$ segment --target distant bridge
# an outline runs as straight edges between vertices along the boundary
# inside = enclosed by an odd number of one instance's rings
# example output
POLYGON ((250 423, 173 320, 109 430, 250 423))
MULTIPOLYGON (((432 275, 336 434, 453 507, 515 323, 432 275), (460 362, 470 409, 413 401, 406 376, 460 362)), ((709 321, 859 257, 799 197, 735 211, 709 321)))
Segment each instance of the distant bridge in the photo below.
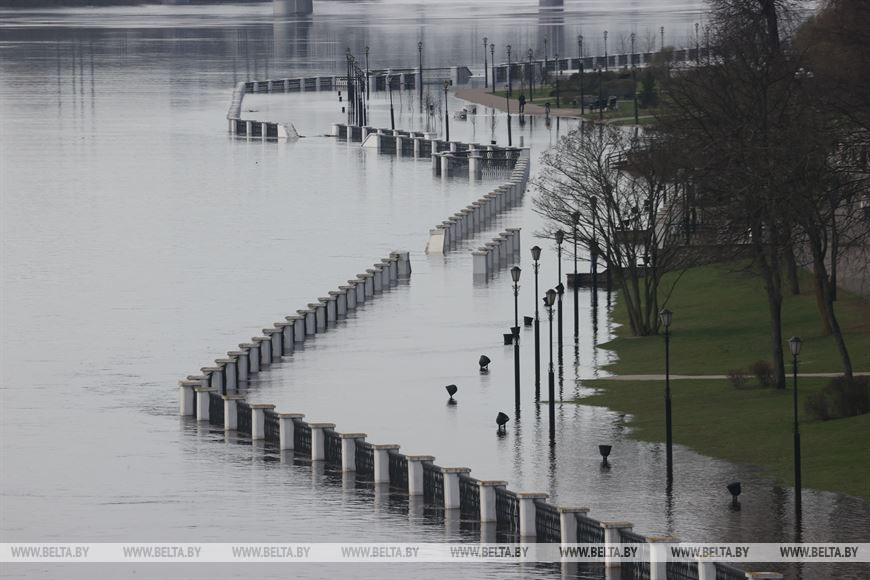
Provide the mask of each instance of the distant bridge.
MULTIPOLYGON (((313 0, 272 0, 274 16, 279 17, 308 15, 313 12, 313 0)), ((539 7, 546 8, 557 8, 563 6, 564 0, 538 0, 539 7)))

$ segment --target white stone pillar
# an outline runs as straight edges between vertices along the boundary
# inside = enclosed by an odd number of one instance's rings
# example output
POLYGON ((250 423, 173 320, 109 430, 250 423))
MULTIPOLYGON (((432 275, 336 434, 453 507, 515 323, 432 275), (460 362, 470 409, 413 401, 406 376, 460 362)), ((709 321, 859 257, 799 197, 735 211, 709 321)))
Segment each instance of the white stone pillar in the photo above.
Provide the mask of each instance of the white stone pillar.
POLYGON ((327 319, 327 324, 334 324, 337 320, 337 307, 336 298, 330 292, 330 295, 325 297, 320 297, 318 300, 325 306, 327 319))
POLYGON ((488 275, 487 268, 487 252, 478 250, 472 252, 473 260, 473 276, 478 277, 484 277, 488 275))
POLYGON ((210 396, 211 388, 201 386, 194 388, 196 396, 196 418, 198 422, 208 422, 210 419, 209 407, 210 409, 210 396))
POLYGON ((585 516, 589 513, 589 508, 583 507, 557 507, 560 514, 560 531, 561 543, 564 545, 577 543, 577 514, 585 516))
POLYGON ((505 230, 511 234, 512 251, 515 256, 521 252, 521 247, 520 236, 521 228, 508 228, 505 230))
POLYGON ((259 346, 252 342, 250 343, 240 343, 239 345, 240 349, 247 351, 248 357, 248 371, 249 375, 258 373, 260 369, 259 363, 260 359, 259 352, 259 346))
POLYGON ((366 277, 362 274, 360 274, 355 281, 350 281, 355 285, 356 291, 356 303, 358 307, 361 304, 365 303, 367 294, 367 284, 366 277))
POLYGON ((336 319, 346 318, 347 312, 346 292, 341 290, 337 290, 335 291, 329 291, 328 294, 335 304, 336 312, 336 319))
POLYGON ((668 552, 666 544, 679 542, 674 536, 667 535, 661 536, 647 536, 649 546, 650 574, 650 580, 667 580, 667 572, 668 552))
POLYGON ((283 321, 274 323, 275 328, 281 332, 282 355, 289 355, 293 353, 294 349, 294 322, 285 320, 283 321))
POLYGON ((495 244, 491 243, 488 243, 479 250, 485 252, 486 256, 486 269, 487 275, 493 274, 497 269, 497 264, 494 260, 494 250, 495 244))
POLYGON ((503 488, 507 486, 507 481, 485 480, 478 483, 479 487, 480 519, 481 523, 497 522, 496 501, 496 491, 499 487, 503 488))
POLYGON ((322 303, 310 303, 308 305, 310 309, 314 311, 315 325, 316 332, 320 333, 325 331, 327 322, 326 317, 326 306, 322 303))
POLYGON ((249 362, 248 349, 239 349, 241 350, 228 351, 228 355, 235 356, 236 361, 238 380, 240 383, 247 382, 249 375, 249 362))
POLYGON ((440 174, 442 178, 446 178, 450 176, 450 168, 452 156, 447 154, 444 154, 440 156, 441 167, 440 174))
POLYGON ((224 406, 224 431, 235 431, 237 428, 237 400, 244 400, 244 396, 233 394, 222 395, 224 406))
POLYGON ((408 492, 410 496, 424 496, 424 486, 423 463, 427 462, 430 463, 434 461, 434 456, 428 455, 407 455, 408 467, 408 492))
POLYGON ((390 483, 389 468, 389 459, 388 454, 390 450, 397 450, 401 447, 396 444, 373 444, 374 462, 374 483, 390 483))
POLYGON ((389 259, 390 263, 390 278, 391 284, 395 285, 398 281, 399 277, 399 268, 400 256, 398 252, 391 252, 389 259))
POLYGON ((350 284, 339 286, 340 289, 345 292, 346 304, 347 311, 354 310, 356 307, 356 297, 357 293, 356 286, 356 282, 350 284))
POLYGON ((321 461, 325 460, 325 429, 335 429, 335 423, 310 423, 309 426, 311 430, 311 461, 321 461))
POLYGON ((391 267, 389 258, 385 258, 381 260, 380 265, 375 265, 380 267, 380 272, 382 280, 382 288, 385 290, 392 286, 391 273, 390 274, 391 267))
POLYGON ((714 562, 700 560, 697 562, 698 570, 698 580, 716 580, 717 576, 717 571, 714 562))
POLYGON ((222 381, 228 391, 238 389, 237 376, 236 358, 229 356, 224 358, 215 359, 216 364, 220 369, 219 373, 222 373, 222 381))
POLYGON ((448 467, 442 468, 443 480, 443 490, 444 508, 449 510, 452 509, 459 509, 461 506, 459 478, 461 474, 469 474, 472 469, 463 467, 448 467))
POLYGON ((482 160, 480 152, 477 150, 469 151, 469 179, 473 181, 477 181, 482 179, 482 160))
POLYGON ((367 273, 371 274, 373 278, 373 285, 375 293, 379 293, 383 291, 383 287, 382 268, 379 264, 375 264, 373 268, 367 269, 367 273))
POLYGON ((412 270, 410 259, 410 252, 406 251, 397 251, 398 258, 398 278, 407 278, 411 276, 412 270))
POLYGON ((430 237, 426 247, 426 251, 428 254, 439 255, 443 254, 446 248, 446 233, 442 225, 430 230, 430 237))
POLYGON ((316 331, 316 318, 315 309, 309 308, 301 310, 297 310, 298 314, 304 317, 304 323, 303 325, 305 337, 314 335, 316 331))
POLYGON ((251 138, 253 134, 253 122, 249 120, 245 121, 246 132, 246 136, 247 138, 251 138))
POLYGON ((252 341, 258 345, 260 358, 260 368, 271 366, 272 360, 272 343, 271 338, 264 336, 259 337, 252 337, 252 341))
POLYGON ((355 453, 357 440, 364 440, 368 436, 364 433, 340 433, 342 452, 342 472, 347 473, 356 471, 355 453))
POLYGON ((181 416, 195 416, 196 412, 196 399, 195 388, 201 387, 201 381, 195 380, 178 380, 179 390, 179 412, 181 416))
POLYGON ((294 419, 302 419, 306 416, 301 413, 279 413, 279 446, 280 450, 294 450, 294 419))
POLYGON ((536 537, 536 509, 535 500, 541 499, 545 500, 549 497, 547 493, 539 492, 517 492, 517 496, 519 503, 519 515, 520 519, 519 534, 521 538, 531 538, 536 537))
POLYGON ((208 379, 208 386, 220 394, 224 391, 223 384, 223 375, 221 367, 201 367, 201 371, 208 379))
POLYGON ((265 439, 265 411, 270 410, 274 410, 275 405, 271 404, 251 404, 250 406, 252 415, 251 420, 251 436, 252 440, 261 440, 265 439))
POLYGON ((280 362, 283 354, 283 346, 282 344, 283 334, 281 330, 273 327, 274 328, 265 328, 261 331, 270 339, 270 352, 271 362, 280 362))
POLYGON ((365 298, 367 299, 373 297, 375 293, 375 279, 374 275, 371 271, 367 271, 361 275, 363 277, 365 284, 365 298))

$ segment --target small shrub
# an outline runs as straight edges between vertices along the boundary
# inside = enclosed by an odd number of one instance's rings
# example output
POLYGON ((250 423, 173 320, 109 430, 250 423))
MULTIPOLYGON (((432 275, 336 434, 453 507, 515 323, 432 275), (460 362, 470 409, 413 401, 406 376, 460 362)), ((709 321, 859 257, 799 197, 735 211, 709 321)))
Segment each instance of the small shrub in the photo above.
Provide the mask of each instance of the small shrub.
POLYGON ((729 370, 727 375, 729 380, 734 388, 741 389, 746 387, 747 381, 747 375, 743 369, 733 369, 729 370))
POLYGON ((826 398, 824 392, 820 391, 809 395, 805 402, 805 410, 810 416, 817 420, 826 421, 831 419, 826 398))
POLYGON ((870 412, 870 376, 854 377, 850 380, 844 376, 834 377, 820 392, 808 396, 805 406, 806 411, 815 418, 821 420, 826 420, 857 416, 870 412))
POLYGON ((750 371, 757 380, 759 385, 766 388, 774 385, 775 381, 772 364, 765 360, 759 360, 750 365, 750 371))

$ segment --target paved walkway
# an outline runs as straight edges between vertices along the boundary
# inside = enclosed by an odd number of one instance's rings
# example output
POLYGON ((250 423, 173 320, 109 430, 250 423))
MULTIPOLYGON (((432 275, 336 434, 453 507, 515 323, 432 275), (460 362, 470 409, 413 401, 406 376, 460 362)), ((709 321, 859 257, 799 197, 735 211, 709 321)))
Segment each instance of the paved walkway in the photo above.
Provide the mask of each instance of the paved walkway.
MULTIPOLYGON (((625 381, 662 381, 666 378, 664 374, 639 374, 635 375, 614 375, 600 378, 600 380, 625 381)), ((712 379, 721 380, 728 379, 728 375, 670 375, 670 380, 703 380, 712 379)), ((799 373, 798 377, 815 378, 831 378, 841 376, 843 373, 799 373)), ((870 376, 870 372, 854 372, 854 376, 870 376)))
MULTIPOLYGON (((507 111, 506 98, 501 96, 493 95, 488 88, 464 88, 455 90, 456 97, 488 107, 497 109, 503 111, 507 111)), ((580 118, 579 110, 574 108, 561 108, 557 109, 553 107, 551 110, 551 116, 570 117, 580 118)), ((527 103, 525 107, 525 114, 534 115, 546 115, 545 107, 531 103, 527 103)), ((519 105, 516 98, 510 98, 511 105, 510 109, 512 114, 519 114, 519 105)))

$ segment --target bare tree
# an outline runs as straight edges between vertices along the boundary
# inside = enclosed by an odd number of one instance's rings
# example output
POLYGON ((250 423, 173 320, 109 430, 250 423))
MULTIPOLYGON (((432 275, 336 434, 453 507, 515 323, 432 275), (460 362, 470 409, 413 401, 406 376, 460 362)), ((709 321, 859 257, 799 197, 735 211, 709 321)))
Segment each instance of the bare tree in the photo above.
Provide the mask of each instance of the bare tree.
POLYGON ((578 242, 602 258, 621 294, 628 312, 629 326, 633 335, 646 335, 658 332, 658 312, 670 292, 662 299, 659 289, 662 276, 674 263, 670 214, 674 203, 668 204, 668 189, 673 176, 670 165, 670 155, 652 138, 646 135, 634 137, 622 129, 602 126, 591 128, 586 125, 562 137, 556 146, 542 156, 542 172, 535 182, 538 194, 533 201, 536 211, 548 219, 549 224, 543 236, 552 237, 556 230, 573 231, 573 218, 577 218, 578 242))

